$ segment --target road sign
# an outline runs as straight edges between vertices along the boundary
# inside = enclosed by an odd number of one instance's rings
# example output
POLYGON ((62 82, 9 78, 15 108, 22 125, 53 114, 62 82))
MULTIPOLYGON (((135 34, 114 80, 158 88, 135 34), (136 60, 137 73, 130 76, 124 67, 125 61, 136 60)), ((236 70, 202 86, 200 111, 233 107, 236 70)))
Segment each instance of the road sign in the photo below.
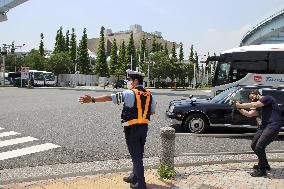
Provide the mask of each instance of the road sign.
POLYGON ((21 79, 29 79, 29 67, 21 67, 21 79))

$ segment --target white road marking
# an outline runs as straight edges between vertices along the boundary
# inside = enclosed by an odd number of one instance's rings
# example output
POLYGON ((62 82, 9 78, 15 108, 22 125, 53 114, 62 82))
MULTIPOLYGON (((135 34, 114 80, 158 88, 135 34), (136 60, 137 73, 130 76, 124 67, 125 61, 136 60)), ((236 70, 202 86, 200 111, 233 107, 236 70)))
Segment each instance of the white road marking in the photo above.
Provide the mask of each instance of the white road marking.
POLYGON ((29 147, 19 149, 5 152, 0 153, 0 160, 4 160, 17 157, 26 155, 31 154, 48 150, 60 147, 61 146, 50 143, 44 143, 46 144, 37 145, 29 147))
POLYGON ((0 141, 0 147, 8 146, 22 143, 33 141, 38 140, 38 139, 33 137, 27 136, 29 137, 24 137, 12 139, 8 140, 0 141))
POLYGON ((9 136, 17 135, 21 134, 14 131, 8 131, 10 132, 6 132, 0 133, 0 138, 2 137, 9 136))

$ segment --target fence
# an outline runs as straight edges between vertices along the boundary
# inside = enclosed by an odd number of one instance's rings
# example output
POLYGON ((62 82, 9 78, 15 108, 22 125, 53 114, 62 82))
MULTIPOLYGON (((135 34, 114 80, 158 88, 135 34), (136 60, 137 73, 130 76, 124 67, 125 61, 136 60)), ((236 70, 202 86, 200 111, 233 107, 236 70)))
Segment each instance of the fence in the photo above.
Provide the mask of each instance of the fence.
POLYGON ((90 86, 98 85, 98 77, 97 75, 93 75, 75 74, 59 74, 57 78, 57 85, 60 86, 64 87, 69 86, 83 85, 90 86))

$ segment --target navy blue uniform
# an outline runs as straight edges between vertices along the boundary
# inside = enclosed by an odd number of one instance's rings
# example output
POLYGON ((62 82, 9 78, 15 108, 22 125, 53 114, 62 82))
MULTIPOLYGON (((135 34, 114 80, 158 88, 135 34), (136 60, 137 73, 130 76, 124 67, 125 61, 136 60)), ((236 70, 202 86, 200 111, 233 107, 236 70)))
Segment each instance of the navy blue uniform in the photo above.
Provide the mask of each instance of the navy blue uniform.
POLYGON ((146 142, 147 135, 150 118, 151 113, 155 113, 156 104, 150 92, 145 90, 142 86, 138 86, 133 90, 128 90, 121 93, 117 93, 112 96, 113 102, 119 104, 123 102, 122 121, 124 128, 126 143, 132 160, 133 166, 133 170, 129 178, 130 178, 132 184, 136 184, 140 188, 146 188, 146 184, 144 174, 143 158, 144 150, 144 146, 146 142))

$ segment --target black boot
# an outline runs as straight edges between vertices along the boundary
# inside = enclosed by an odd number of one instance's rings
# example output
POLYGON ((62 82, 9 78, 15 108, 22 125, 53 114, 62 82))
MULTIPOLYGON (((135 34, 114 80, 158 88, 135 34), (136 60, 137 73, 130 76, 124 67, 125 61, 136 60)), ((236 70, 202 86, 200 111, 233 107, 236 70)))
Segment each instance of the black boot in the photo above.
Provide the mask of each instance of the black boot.
MULTIPOLYGON (((269 164, 267 164, 266 166, 265 164, 265 169, 269 171, 271 170, 271 168, 269 164)), ((260 168, 259 167, 258 165, 254 165, 253 168, 254 169, 256 170, 260 168)))
POLYGON ((132 181, 130 177, 123 177, 123 181, 127 183, 132 183, 132 181))
POLYGON ((132 183, 133 184, 137 182, 137 177, 132 173, 131 172, 130 176, 126 177, 123 177, 123 181, 127 183, 132 183))
POLYGON ((138 183, 134 184, 131 183, 130 186, 131 189, 147 189, 146 185, 142 186, 138 186, 140 185, 138 183))
POLYGON ((249 174, 253 177, 262 177, 267 176, 266 170, 262 170, 256 169, 258 170, 253 170, 255 171, 249 174))

